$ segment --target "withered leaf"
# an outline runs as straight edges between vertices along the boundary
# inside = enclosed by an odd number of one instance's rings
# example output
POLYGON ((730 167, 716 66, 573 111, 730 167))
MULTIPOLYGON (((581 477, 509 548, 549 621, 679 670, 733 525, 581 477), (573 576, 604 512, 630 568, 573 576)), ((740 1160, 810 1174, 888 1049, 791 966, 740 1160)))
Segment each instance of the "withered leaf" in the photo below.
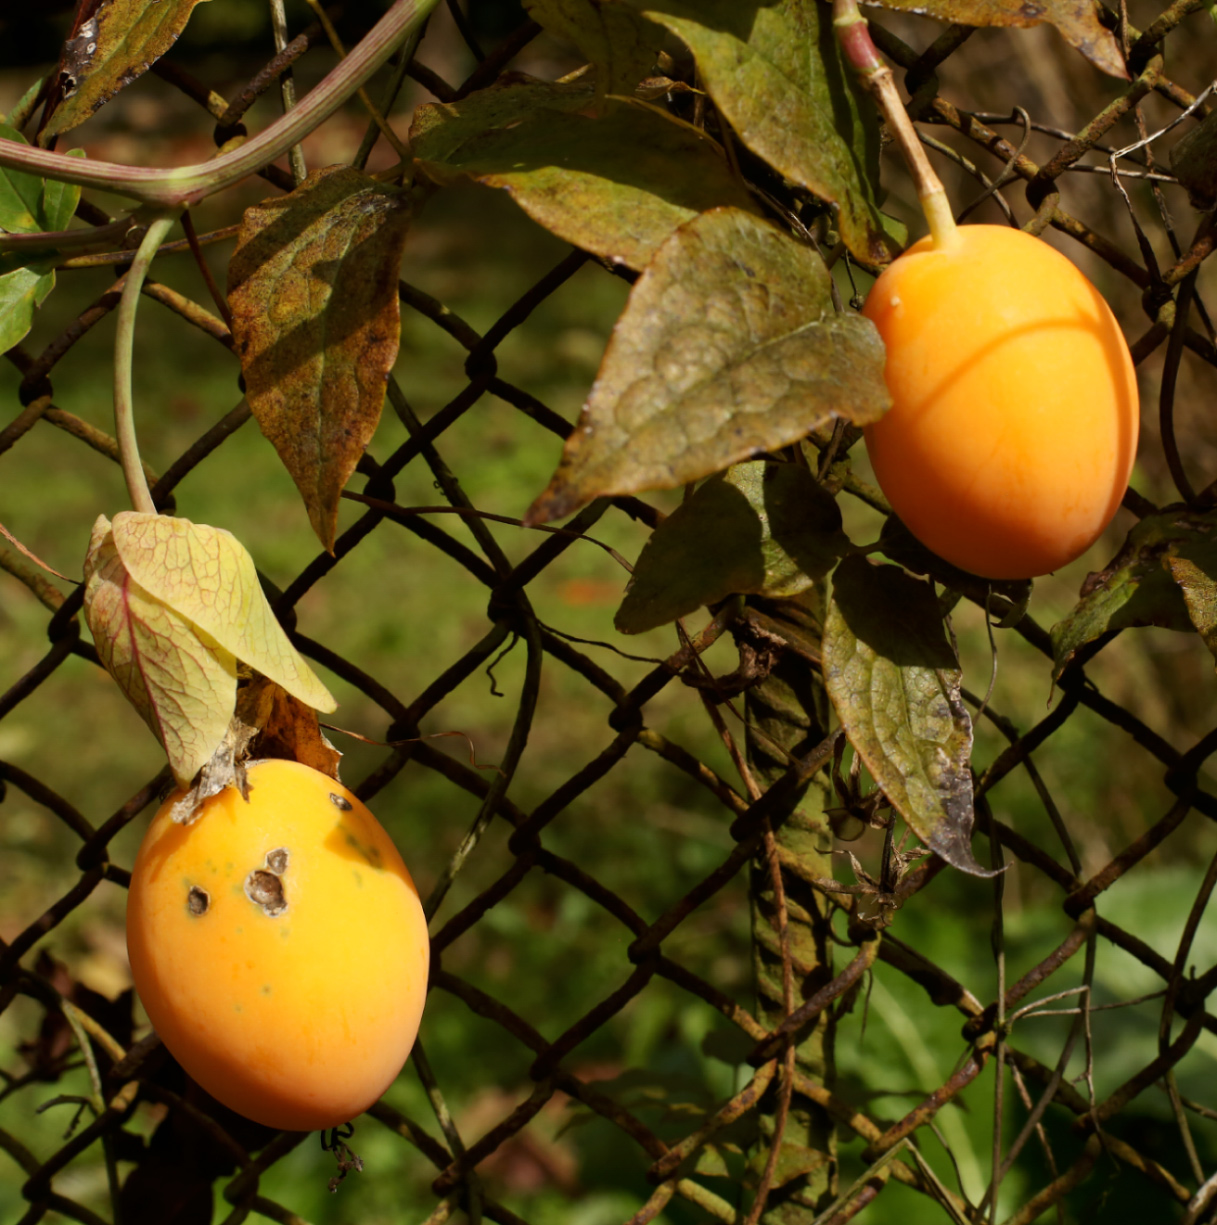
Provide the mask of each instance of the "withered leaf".
POLYGON ((853 255, 866 265, 883 265, 897 254, 879 213, 874 192, 879 182, 880 131, 876 109, 845 62, 833 31, 830 6, 811 0, 628 0, 631 5, 653 21, 669 29, 688 46, 696 59, 700 81, 739 139, 779 173, 835 207, 841 237, 853 255))
POLYGON ((318 709, 334 710, 334 699, 284 635, 262 592, 251 557, 229 532, 166 516, 122 511, 111 522, 101 515, 95 524, 86 561, 84 611, 101 660, 164 747, 176 780, 184 786, 212 757, 228 733, 236 703, 238 658, 318 709))
POLYGON ((611 338, 579 423, 568 439, 556 474, 526 515, 533 525, 567 515, 596 497, 673 487, 700 479, 761 452, 787 445, 838 416, 861 426, 879 418, 889 405, 881 340, 871 324, 857 314, 834 310, 829 274, 818 255, 754 216, 734 209, 714 209, 683 225, 667 240, 635 284, 611 338))
POLYGON ((1087 576, 1078 605, 1050 630, 1054 652, 1053 678, 1057 680, 1082 647, 1111 632, 1137 626, 1155 626, 1180 631, 1199 630, 1208 646, 1217 654, 1217 635, 1213 613, 1217 590, 1217 512, 1194 513, 1179 511, 1146 516, 1132 530, 1115 558, 1102 570, 1087 576))
POLYGON ((721 204, 752 211, 753 203, 715 144, 693 129, 640 104, 609 99, 599 115, 576 113, 569 105, 592 106, 588 92, 537 91, 531 83, 484 91, 458 103, 422 108, 432 113, 415 127, 414 148, 422 169, 440 184, 464 177, 508 191, 529 216, 556 235, 599 256, 642 270, 674 230, 701 212, 721 204), (543 101, 547 96, 566 103, 566 107, 526 106, 528 100, 543 101), (477 133, 455 142, 481 114, 485 126, 477 133), (510 107, 514 95, 520 109, 510 107))
POLYGON ((375 431, 383 407, 386 380, 397 358, 400 335, 398 276, 410 213, 408 195, 350 167, 314 171, 294 193, 252 207, 245 212, 228 275, 228 299, 233 315, 233 333, 253 414, 302 493, 312 526, 326 549, 333 550, 341 492, 375 431))
POLYGON ((1068 42, 1105 73, 1123 79, 1129 78, 1117 36, 1102 24, 1099 5, 1093 0, 873 0, 885 8, 921 14, 946 22, 982 27, 1029 27, 1045 22, 1052 24, 1068 42))
POLYGON ((139 77, 174 44, 200 0, 102 0, 64 46, 60 61, 61 100, 38 135, 43 144, 84 122, 113 95, 139 77))
POLYGON ((223 737, 236 704, 237 663, 231 653, 199 634, 189 620, 147 592, 131 576, 118 553, 109 521, 102 515, 95 524, 85 567, 85 616, 102 663, 163 746, 177 782, 185 784, 201 769, 223 737))
POLYGON ((257 731, 255 755, 259 757, 275 757, 298 761, 336 779, 342 754, 331 744, 321 729, 316 710, 267 678, 260 676, 239 688, 236 713, 238 720, 257 731))
POLYGON ((113 517, 113 535, 119 554, 132 577, 147 591, 187 619, 227 651, 313 708, 329 712, 336 708, 335 700, 287 637, 265 598, 252 557, 235 536, 224 530, 170 516, 122 512, 113 517))
POLYGON ((970 843, 974 819, 971 773, 972 724, 960 693, 961 675, 956 655, 946 636, 933 585, 889 564, 876 566, 857 556, 844 558, 833 574, 833 591, 823 637, 823 667, 827 691, 848 738, 887 799, 925 845, 958 869, 976 875, 991 875, 973 858, 970 843))
POLYGON ((707 480, 654 531, 637 560, 630 586, 614 621, 617 630, 637 634, 664 624, 733 593, 760 594, 779 598, 795 596, 829 572, 848 547, 837 503, 802 465, 756 461, 739 464, 707 480))

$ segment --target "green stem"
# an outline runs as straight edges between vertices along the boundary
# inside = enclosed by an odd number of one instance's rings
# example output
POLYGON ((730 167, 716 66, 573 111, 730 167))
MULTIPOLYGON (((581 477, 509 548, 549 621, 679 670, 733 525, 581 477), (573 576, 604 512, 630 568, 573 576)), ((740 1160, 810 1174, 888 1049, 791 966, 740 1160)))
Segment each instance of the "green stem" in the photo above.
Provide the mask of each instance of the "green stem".
POLYGON ((326 120, 373 76, 440 0, 399 0, 339 65, 293 109, 236 150, 207 162, 173 169, 131 167, 76 158, 0 139, 0 166, 24 170, 46 178, 117 192, 160 207, 186 207, 243 179, 281 156, 326 120))
POLYGON ((122 467, 133 508, 140 513, 155 514, 155 508, 143 470, 135 431, 132 389, 132 367, 135 320, 139 296, 151 262, 159 246, 176 220, 176 213, 157 217, 151 222, 138 249, 125 281, 117 313, 114 372, 114 394, 116 433, 122 467))
POLYGON ((833 25, 844 55, 876 102, 904 157, 915 186, 923 213, 927 221, 934 247, 945 248, 955 244, 957 237, 957 228, 944 186, 930 164, 917 132, 900 99, 892 73, 882 59, 869 34, 866 20, 862 17, 856 0, 833 0, 833 25))

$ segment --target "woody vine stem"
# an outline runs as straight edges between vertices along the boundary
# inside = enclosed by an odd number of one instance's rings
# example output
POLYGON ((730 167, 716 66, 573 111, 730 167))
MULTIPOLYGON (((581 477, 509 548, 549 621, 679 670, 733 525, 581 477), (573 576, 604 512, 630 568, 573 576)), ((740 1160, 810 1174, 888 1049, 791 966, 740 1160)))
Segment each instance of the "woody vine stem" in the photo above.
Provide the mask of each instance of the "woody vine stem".
POLYGON ((298 105, 238 148, 204 163, 170 169, 134 167, 76 158, 0 138, 0 164, 54 180, 101 188, 161 207, 178 207, 194 203, 251 175, 280 156, 328 119, 346 100, 357 92, 428 17, 440 0, 398 0, 358 45, 298 105))

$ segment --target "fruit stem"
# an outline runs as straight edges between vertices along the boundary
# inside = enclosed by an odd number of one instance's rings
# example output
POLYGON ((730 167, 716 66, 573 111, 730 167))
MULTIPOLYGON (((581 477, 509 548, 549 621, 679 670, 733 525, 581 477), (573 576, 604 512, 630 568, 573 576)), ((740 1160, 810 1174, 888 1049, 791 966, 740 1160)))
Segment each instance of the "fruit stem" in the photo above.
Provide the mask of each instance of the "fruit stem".
POLYGON ((176 220, 176 212, 155 217, 149 225, 127 274, 117 313, 114 371, 115 426, 121 464, 133 509, 140 513, 155 514, 155 508, 143 469, 135 430, 132 388, 132 367, 135 319, 140 293, 151 262, 159 247, 176 220))
POLYGON ((866 20, 861 14, 856 0, 833 0, 833 25, 844 55, 864 86, 871 94, 898 144, 915 184, 921 208, 928 224, 933 245, 939 248, 949 247, 955 243, 957 228, 944 186, 930 164, 916 131, 900 99, 892 72, 882 59, 870 36, 866 20))

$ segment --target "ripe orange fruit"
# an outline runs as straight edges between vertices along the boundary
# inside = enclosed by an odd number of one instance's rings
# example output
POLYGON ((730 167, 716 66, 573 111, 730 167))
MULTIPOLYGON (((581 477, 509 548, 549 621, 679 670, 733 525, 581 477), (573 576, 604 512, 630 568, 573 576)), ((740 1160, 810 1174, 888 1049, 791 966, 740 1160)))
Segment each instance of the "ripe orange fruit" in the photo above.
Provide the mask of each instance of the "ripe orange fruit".
POLYGON ((232 786, 206 801, 192 825, 176 825, 168 815, 176 794, 161 807, 146 833, 134 864, 127 910, 127 943, 134 983, 155 1030, 187 1072, 219 1101, 257 1122, 289 1130, 323 1129, 345 1123, 374 1103, 394 1080, 414 1043, 428 986, 429 944, 421 903, 410 875, 387 833, 359 799, 327 775, 295 762, 268 759, 248 765, 249 801, 232 786))
POLYGON ((1099 292, 1068 259, 1040 240, 1010 227, 974 225, 960 227, 953 242, 937 248, 924 238, 888 266, 872 289, 862 313, 876 325, 887 347, 885 375, 894 406, 864 434, 879 485, 899 517, 925 546, 962 569, 993 579, 1022 579, 1050 572, 1080 556, 1114 517, 1128 482, 1138 439, 1139 409, 1134 368, 1120 328, 1099 292))

